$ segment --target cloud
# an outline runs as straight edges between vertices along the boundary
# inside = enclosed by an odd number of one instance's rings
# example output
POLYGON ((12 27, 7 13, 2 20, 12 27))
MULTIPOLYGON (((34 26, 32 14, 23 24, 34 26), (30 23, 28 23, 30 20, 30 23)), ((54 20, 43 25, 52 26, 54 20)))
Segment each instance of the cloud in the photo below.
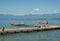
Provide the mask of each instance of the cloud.
POLYGON ((30 10, 30 13, 35 14, 39 14, 43 11, 41 9, 37 8, 30 10))
POLYGON ((20 15, 33 14, 49 14, 56 13, 60 13, 60 10, 52 9, 46 9, 34 8, 35 9, 30 9, 22 10, 10 9, 0 10, 0 14, 7 14, 16 15, 20 15))
POLYGON ((39 10, 41 9, 38 8, 34 9, 34 11, 41 11, 39 10))
POLYGON ((46 12, 46 13, 51 14, 56 13, 60 13, 60 11, 55 9, 48 9, 46 12))

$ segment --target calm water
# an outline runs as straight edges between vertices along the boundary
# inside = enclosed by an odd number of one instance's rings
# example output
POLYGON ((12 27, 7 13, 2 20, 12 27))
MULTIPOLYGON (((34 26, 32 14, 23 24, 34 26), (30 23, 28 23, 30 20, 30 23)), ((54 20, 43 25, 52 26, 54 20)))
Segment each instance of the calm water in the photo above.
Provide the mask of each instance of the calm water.
MULTIPOLYGON (((51 31, 46 31, 36 32, 24 33, 11 34, 7 35, 0 35, 0 41, 60 41, 60 30, 49 30, 51 31)), ((25 26, 17 26, 16 27, 14 26, 9 25, 12 23, 19 23, 23 22, 28 25, 30 26, 34 26, 32 25, 37 24, 37 20, 19 20, 21 19, 17 20, 13 20, 9 19, 10 20, 3 19, 5 20, 0 20, 0 29, 4 26, 6 28, 20 28, 25 26)), ((51 25, 60 25, 60 20, 48 20, 50 26, 51 25)), ((41 21, 42 21, 42 20, 41 19, 41 21)))

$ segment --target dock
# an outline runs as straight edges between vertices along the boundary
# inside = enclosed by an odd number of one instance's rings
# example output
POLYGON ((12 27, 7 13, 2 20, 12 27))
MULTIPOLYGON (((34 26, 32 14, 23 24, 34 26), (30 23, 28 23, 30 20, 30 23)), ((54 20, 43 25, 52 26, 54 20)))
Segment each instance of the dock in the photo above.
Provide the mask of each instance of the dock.
POLYGON ((25 26, 25 24, 23 23, 19 24, 15 23, 10 24, 13 26, 25 26))
POLYGON ((24 28, 20 28, 8 29, 4 29, 4 30, 3 32, 1 28, 0 30, 0 35, 7 34, 11 34, 24 32, 29 32, 40 31, 49 30, 60 29, 60 26, 50 26, 46 27, 39 27, 41 28, 37 27, 32 27, 24 28))

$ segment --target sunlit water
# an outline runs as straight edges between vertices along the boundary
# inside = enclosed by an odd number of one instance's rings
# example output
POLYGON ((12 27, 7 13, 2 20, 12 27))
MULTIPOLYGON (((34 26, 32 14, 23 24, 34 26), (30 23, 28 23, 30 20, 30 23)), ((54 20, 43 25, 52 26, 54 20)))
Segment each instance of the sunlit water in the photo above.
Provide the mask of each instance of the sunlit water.
MULTIPOLYGON (((60 30, 52 30, 48 31, 44 31, 36 32, 24 33, 19 33, 6 35, 0 35, 0 41, 60 41, 60 30)), ((11 26, 11 22, 12 23, 16 22, 21 23, 21 21, 22 21, 26 24, 30 26, 34 26, 32 25, 37 24, 37 20, 4 20, 0 20, 0 29, 4 26, 6 28, 20 28, 25 27, 26 29, 26 26, 11 26)), ((60 25, 60 20, 48 20, 50 26, 51 25, 60 25)), ((42 20, 41 19, 41 21, 42 21, 42 20)))

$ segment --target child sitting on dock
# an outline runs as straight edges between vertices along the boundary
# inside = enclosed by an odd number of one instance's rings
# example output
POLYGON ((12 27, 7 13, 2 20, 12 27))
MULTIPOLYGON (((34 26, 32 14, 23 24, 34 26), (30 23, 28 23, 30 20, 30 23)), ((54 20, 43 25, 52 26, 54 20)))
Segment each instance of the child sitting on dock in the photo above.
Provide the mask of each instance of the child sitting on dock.
POLYGON ((44 27, 47 27, 48 26, 48 22, 45 18, 44 23, 44 27))
POLYGON ((36 22, 38 22, 38 26, 40 29, 41 26, 40 19, 36 22))

